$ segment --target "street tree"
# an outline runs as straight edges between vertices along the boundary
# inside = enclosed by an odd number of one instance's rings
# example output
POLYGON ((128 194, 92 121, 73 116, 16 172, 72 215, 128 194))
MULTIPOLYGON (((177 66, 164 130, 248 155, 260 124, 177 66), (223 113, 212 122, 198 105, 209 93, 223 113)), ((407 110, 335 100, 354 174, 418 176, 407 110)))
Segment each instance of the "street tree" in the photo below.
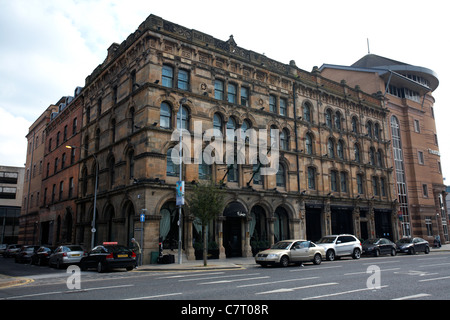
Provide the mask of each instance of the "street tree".
POLYGON ((207 182, 198 183, 191 189, 186 191, 187 205, 191 214, 197 218, 202 228, 203 250, 203 262, 204 266, 207 266, 207 254, 208 250, 207 227, 210 221, 215 218, 223 211, 225 202, 224 199, 224 192, 212 182, 207 182))

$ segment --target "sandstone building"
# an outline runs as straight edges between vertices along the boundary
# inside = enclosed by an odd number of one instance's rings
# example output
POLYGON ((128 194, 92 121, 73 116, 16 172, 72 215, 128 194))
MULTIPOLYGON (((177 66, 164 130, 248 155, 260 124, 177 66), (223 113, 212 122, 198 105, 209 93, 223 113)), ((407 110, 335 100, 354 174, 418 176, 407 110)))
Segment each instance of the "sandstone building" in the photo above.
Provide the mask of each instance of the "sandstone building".
MULTIPOLYGON (((196 137, 201 139, 200 150, 209 150, 214 140, 205 133, 214 128, 225 140, 230 139, 233 151, 242 146, 228 133, 239 128, 246 132, 250 129, 265 135, 270 146, 277 140, 280 154, 277 170, 273 175, 262 175, 263 160, 246 152, 244 162, 236 157, 211 164, 197 163, 195 145, 187 155, 188 145, 183 146, 187 161, 180 167, 187 193, 193 184, 203 180, 213 180, 226 191, 226 207, 222 214, 209 225, 209 241, 217 246, 220 257, 249 256, 256 250, 282 239, 303 238, 314 240, 331 233, 352 233, 364 239, 382 235, 395 240, 403 236, 394 191, 394 175, 389 128, 390 113, 382 94, 371 94, 345 82, 329 80, 316 68, 310 72, 299 69, 294 61, 284 64, 237 45, 233 37, 223 41, 201 32, 183 27, 151 14, 123 43, 110 45, 105 61, 86 78, 86 84, 59 115, 48 124, 44 165, 50 164, 50 175, 43 175, 41 193, 47 189, 46 203, 55 194, 47 209, 41 196, 40 213, 48 221, 54 221, 50 233, 54 242, 72 241, 90 248, 93 226, 95 227, 94 242, 115 241, 128 245, 132 237, 145 239, 142 245, 144 263, 148 263, 161 238, 166 249, 176 255, 178 235, 178 215, 175 186, 180 174, 180 168, 172 156, 179 142, 171 136, 178 127, 186 129, 193 145, 196 137), (76 117, 80 126, 73 141, 65 141, 55 145, 54 139, 76 117), (55 164, 56 158, 60 158, 66 145, 75 146, 75 162, 64 170, 55 164), (72 176, 78 197, 65 195, 67 182, 72 176), (145 215, 145 222, 140 222, 140 214, 145 215), (68 216, 72 217, 72 228, 69 223, 68 216)), ((188 259, 195 259, 195 244, 200 242, 200 230, 193 213, 182 207, 182 251, 188 259)), ((223 159, 233 153, 224 147, 223 159)), ((244 140, 244 148, 248 151, 251 141, 244 140)))

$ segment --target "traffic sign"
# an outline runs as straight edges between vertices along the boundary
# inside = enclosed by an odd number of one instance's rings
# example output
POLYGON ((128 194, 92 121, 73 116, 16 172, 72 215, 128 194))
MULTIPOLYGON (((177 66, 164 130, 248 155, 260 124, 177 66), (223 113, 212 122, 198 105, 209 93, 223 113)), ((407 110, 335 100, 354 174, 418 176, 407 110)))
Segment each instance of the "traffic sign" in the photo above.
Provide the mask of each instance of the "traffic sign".
POLYGON ((145 214, 143 213, 141 214, 140 215, 140 222, 145 222, 145 214))

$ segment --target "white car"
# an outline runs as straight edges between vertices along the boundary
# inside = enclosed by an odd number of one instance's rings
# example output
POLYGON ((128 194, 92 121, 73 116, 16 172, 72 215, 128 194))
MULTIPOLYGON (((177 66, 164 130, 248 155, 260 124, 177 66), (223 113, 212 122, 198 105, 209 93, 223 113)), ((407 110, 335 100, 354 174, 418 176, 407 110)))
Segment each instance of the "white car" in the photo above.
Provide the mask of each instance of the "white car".
POLYGON ((63 245, 65 246, 60 246, 51 254, 49 258, 48 264, 51 268, 54 264, 58 269, 71 264, 79 264, 82 257, 86 256, 86 253, 83 248, 79 245, 63 245))
POLYGON ((353 259, 360 259, 362 251, 362 246, 360 240, 356 236, 349 234, 341 234, 339 235, 328 235, 320 239, 316 244, 324 248, 326 253, 326 260, 331 261, 344 256, 352 256, 353 259))

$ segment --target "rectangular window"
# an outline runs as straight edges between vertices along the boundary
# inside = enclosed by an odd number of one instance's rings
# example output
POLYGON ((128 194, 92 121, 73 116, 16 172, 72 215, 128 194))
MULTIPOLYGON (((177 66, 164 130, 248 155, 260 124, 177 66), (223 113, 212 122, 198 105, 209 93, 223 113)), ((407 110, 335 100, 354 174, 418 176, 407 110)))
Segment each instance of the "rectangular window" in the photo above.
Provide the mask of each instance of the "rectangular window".
POLYGON ((183 70, 179 70, 178 73, 178 88, 185 91, 189 90, 189 74, 187 71, 183 70))
POLYGON ((269 106, 270 112, 276 113, 276 97, 272 95, 270 95, 269 98, 269 106))
POLYGON ((241 94, 240 99, 241 102, 239 103, 243 106, 244 106, 248 107, 249 99, 249 89, 245 87, 241 87, 240 94, 241 94))
POLYGON ((215 80, 215 99, 219 100, 223 100, 224 96, 224 85, 223 81, 219 80, 215 80))
POLYGON ((231 103, 235 104, 237 101, 237 88, 235 84, 228 83, 228 102, 231 103))
POLYGON ((423 166, 424 162, 424 156, 422 151, 418 151, 418 160, 419 164, 422 164, 423 166))
POLYGON ((336 192, 338 191, 337 182, 337 172, 335 171, 331 171, 330 177, 331 183, 331 191, 336 192))
POLYGON ((378 196, 379 195, 378 188, 378 178, 376 177, 372 177, 373 194, 374 196, 378 196))
POLYGON ((69 191, 68 195, 69 199, 73 197, 74 182, 74 178, 72 176, 69 180, 69 191))
POLYGON ((420 133, 420 125, 419 120, 414 120, 414 128, 415 132, 420 133))
POLYGON ((280 115, 285 116, 287 116, 287 103, 286 99, 280 99, 280 115))
POLYGON ((63 181, 60 182, 59 197, 59 201, 61 201, 63 197, 63 181))
POLYGON ((347 174, 345 172, 341 172, 340 174, 340 178, 341 192, 348 192, 347 189, 347 174))
POLYGON ((165 87, 173 88, 173 68, 167 65, 163 65, 162 72, 162 85, 165 87))
POLYGON ((422 186, 423 194, 424 197, 428 197, 428 189, 427 184, 423 184, 422 186))
POLYGON ((311 167, 309 167, 308 170, 308 188, 312 190, 315 190, 315 169, 311 167))
POLYGON ((362 175, 357 175, 357 188, 358 194, 363 194, 363 179, 362 175))
POLYGON ((427 235, 429 236, 433 236, 432 223, 432 218, 429 216, 428 215, 425 219, 425 223, 427 231, 427 235))

